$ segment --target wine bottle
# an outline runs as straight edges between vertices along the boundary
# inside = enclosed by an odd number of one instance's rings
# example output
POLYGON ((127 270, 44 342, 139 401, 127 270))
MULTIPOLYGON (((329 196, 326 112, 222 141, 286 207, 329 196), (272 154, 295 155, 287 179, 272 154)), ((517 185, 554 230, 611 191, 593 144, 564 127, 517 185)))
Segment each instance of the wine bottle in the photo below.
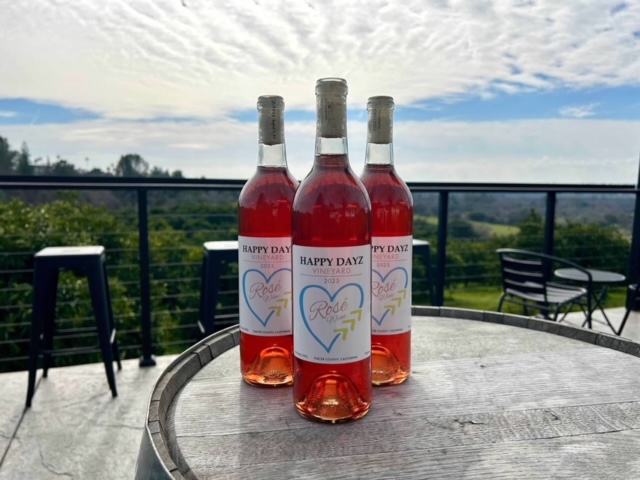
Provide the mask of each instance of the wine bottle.
POLYGON ((316 149, 313 167, 296 192, 293 209, 292 261, 294 310, 294 401, 296 409, 303 417, 324 422, 336 423, 359 419, 369 411, 372 393, 371 372, 371 242, 370 238, 371 208, 366 190, 349 165, 347 142, 346 113, 347 85, 345 79, 326 78, 316 81, 317 118, 316 149))
POLYGON ((374 385, 392 385, 404 382, 409 377, 411 361, 411 311, 413 208, 412 196, 404 181, 398 175, 394 167, 392 134, 394 98, 386 96, 376 96, 368 99, 368 136, 365 165, 361 178, 369 194, 372 207, 372 378, 374 385))
POLYGON ((238 239, 240 307, 239 311, 241 372, 244 380, 252 385, 275 386, 291 385, 293 380, 293 362, 291 262, 292 204, 298 183, 290 173, 287 166, 284 136, 284 100, 278 96, 262 96, 258 98, 259 126, 258 166, 252 178, 244 185, 239 198, 239 228, 238 239))

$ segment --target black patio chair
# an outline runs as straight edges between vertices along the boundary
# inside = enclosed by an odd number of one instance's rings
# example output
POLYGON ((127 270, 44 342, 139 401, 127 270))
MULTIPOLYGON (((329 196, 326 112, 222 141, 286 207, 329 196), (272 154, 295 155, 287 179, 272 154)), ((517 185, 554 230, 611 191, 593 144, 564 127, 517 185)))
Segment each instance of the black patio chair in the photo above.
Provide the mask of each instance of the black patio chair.
POLYGON ((636 305, 640 299, 640 278, 637 282, 628 286, 629 291, 627 297, 627 301, 626 310, 619 328, 616 333, 619 337, 622 332, 627 321, 631 311, 636 309, 636 305))
POLYGON ((523 306, 525 315, 529 315, 529 307, 540 311, 545 318, 552 318, 555 322, 562 308, 566 306, 566 311, 560 320, 561 322, 573 306, 578 306, 585 315, 591 311, 591 298, 592 278, 590 273, 583 267, 567 260, 558 257, 530 251, 504 248, 496 251, 500 257, 503 283, 503 291, 497 311, 501 311, 505 302, 516 304, 523 306), (586 288, 559 283, 551 281, 555 265, 563 267, 574 268, 584 273, 587 279, 586 288))

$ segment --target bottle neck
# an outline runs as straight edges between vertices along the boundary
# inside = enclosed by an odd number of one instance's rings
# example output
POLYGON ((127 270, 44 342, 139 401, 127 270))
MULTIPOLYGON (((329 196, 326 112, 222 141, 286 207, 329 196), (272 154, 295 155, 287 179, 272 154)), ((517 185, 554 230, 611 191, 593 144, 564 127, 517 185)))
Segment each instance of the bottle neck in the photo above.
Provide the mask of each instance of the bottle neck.
POLYGON ((268 145, 260 143, 258 153, 258 167, 279 167, 286 168, 287 166, 285 143, 273 145, 268 145))
POLYGON ((287 167, 286 154, 284 135, 284 108, 281 97, 273 96, 264 96, 259 98, 258 110, 259 140, 258 166, 267 167, 287 167))
POLYGON ((316 141, 316 157, 334 155, 339 155, 346 156, 348 153, 346 111, 346 97, 343 95, 329 94, 317 94, 317 118, 316 141))
POLYGON ((337 155, 346 156, 348 153, 347 137, 336 138, 316 137, 316 157, 323 156, 330 156, 328 155, 339 156, 337 155))
POLYGON ((365 161, 366 165, 386 165, 393 166, 393 143, 385 144, 367 143, 365 161))
POLYGON ((379 97, 370 97, 367 107, 368 111, 368 120, 367 143, 365 162, 368 165, 393 165, 393 142, 392 138, 393 126, 393 99, 389 97, 377 96, 379 97))

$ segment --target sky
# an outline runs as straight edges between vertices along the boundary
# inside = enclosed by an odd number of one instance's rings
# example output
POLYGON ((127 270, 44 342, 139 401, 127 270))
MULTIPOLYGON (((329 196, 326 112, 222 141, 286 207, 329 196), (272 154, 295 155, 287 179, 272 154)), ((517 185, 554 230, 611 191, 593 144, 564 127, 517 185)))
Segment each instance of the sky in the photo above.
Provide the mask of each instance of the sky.
POLYGON ((396 169, 406 180, 436 182, 637 183, 640 148, 640 1, 574 0, 267 0, 73 0, 0 0, 0 133, 16 150, 25 141, 33 158, 63 158, 84 169, 110 167, 125 153, 139 153, 150 165, 196 177, 249 179, 257 163, 257 96, 267 94, 282 95, 285 101, 285 131, 289 169, 300 179, 312 168, 315 130, 315 80, 324 77, 342 77, 348 81, 348 137, 351 166, 357 174, 362 170, 366 145, 367 97, 386 94, 395 97, 394 149, 396 169))

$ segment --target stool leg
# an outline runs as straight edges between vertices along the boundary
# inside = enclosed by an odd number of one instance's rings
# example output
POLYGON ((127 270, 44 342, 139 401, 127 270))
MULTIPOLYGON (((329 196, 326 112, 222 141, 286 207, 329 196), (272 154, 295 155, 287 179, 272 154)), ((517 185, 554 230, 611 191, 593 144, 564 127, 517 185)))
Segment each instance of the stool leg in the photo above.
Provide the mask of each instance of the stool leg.
POLYGON ((42 345, 43 351, 43 377, 47 378, 49 369, 52 365, 53 338, 55 327, 55 316, 57 300, 57 291, 59 275, 59 271, 56 267, 48 270, 44 303, 43 322, 43 331, 42 335, 43 339, 42 345))
POLYGON ((113 334, 112 335, 112 350, 113 358, 115 359, 119 371, 123 369, 122 368, 120 354, 118 346, 117 338, 115 329, 112 329, 113 334))
POLYGON ((102 265, 97 264, 87 270, 92 301, 93 308, 96 320, 105 369, 110 389, 113 397, 117 397, 117 392, 113 367, 113 363, 112 348, 110 340, 111 334, 109 327, 109 312, 107 302, 106 284, 102 265))
POLYGON ((34 270, 34 279, 33 302, 32 318, 30 342, 28 370, 28 388, 26 402, 26 408, 31 407, 32 399, 35 392, 35 383, 41 344, 41 338, 45 305, 45 301, 47 286, 47 273, 45 268, 38 265, 37 259, 34 270))
POLYGON ((112 349, 113 357, 118 365, 118 370, 122 370, 120 354, 118 346, 115 323, 115 318, 114 320, 110 291, 108 278, 106 264, 107 263, 103 262, 103 273, 105 281, 106 295, 108 312, 109 322, 110 340, 112 345, 112 349))
POLYGON ((429 296, 429 301, 432 305, 434 300, 433 288, 432 273, 430 253, 430 244, 425 244, 423 245, 415 245, 413 248, 412 254, 420 257, 424 266, 426 270, 427 293, 429 296))
POLYGON ((222 264, 222 260, 213 252, 207 252, 203 264, 203 272, 201 296, 201 307, 202 311, 201 316, 201 327, 205 336, 211 335, 214 331, 215 325, 215 320, 218 292, 220 284, 220 279, 222 264))
POLYGON ((200 298, 200 317, 198 323, 201 335, 206 336, 207 327, 206 327, 209 316, 210 307, 209 305, 210 299, 208 293, 211 290, 210 285, 208 272, 209 258, 209 254, 205 250, 201 268, 201 285, 200 298))
POLYGON ((430 245, 425 249, 424 262, 426 265, 428 286, 429 298, 430 303, 433 305, 435 296, 434 295, 434 288, 432 266, 431 260, 430 245))
POLYGON ((40 339, 41 331, 40 325, 38 320, 35 317, 32 322, 31 329, 30 349, 28 371, 28 388, 26 402, 26 406, 27 408, 31 407, 32 398, 35 392, 35 383, 38 364, 40 339))

